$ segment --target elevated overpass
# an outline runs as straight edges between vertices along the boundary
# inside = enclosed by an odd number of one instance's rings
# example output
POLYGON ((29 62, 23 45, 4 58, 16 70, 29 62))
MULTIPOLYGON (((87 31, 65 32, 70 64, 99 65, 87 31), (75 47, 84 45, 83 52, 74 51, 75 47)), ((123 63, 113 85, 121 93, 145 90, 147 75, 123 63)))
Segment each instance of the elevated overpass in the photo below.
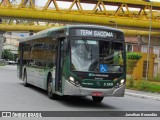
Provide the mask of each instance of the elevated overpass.
MULTIPOLYGON (((30 25, 26 24, 28 25, 20 24, 0 24, 0 31, 17 31, 21 32, 22 31, 29 31, 38 32, 49 28, 56 27, 61 27, 58 25, 30 25)), ((126 36, 147 36, 149 35, 149 31, 145 30, 140 30, 136 29, 138 30, 127 29, 119 28, 120 29, 123 31, 126 36)), ((152 31, 150 34, 152 35, 150 36, 154 36, 159 37, 160 36, 160 32, 156 31, 152 31)))
MULTIPOLYGON (((154 35, 159 36, 160 24, 160 3, 158 2, 146 2, 142 0, 46 0, 46 3, 42 4, 42 7, 35 6, 34 1, 35 0, 21 0, 21 3, 17 4, 15 4, 11 3, 11 0, 1 0, 0 7, 0 18, 4 20, 6 19, 10 19, 12 21, 23 21, 23 20, 43 22, 49 22, 58 23, 71 24, 75 23, 76 24, 94 24, 110 26, 117 26, 126 32, 127 34, 132 35, 139 33, 141 35, 145 35, 149 34, 148 31, 151 24, 152 26, 152 35, 154 35), (69 4, 66 8, 60 7, 64 3, 64 7, 66 3, 70 3, 69 4), (92 8, 88 6, 93 6, 92 8), (87 5, 88 7, 85 6, 87 5)), ((30 28, 31 30, 38 31, 44 29, 49 27, 47 26, 37 26, 37 29, 33 26, 23 27, 19 25, 17 25, 9 24, 8 26, 4 24, 0 24, 0 29, 5 31, 9 30, 13 30, 17 31, 22 30, 20 29, 26 30, 30 28), (31 29, 32 27, 35 29, 31 29)))
MULTIPOLYGON (((158 2, 145 2, 141 0, 48 0, 46 4, 45 4, 40 8, 36 7, 33 3, 33 0, 29 0, 31 3, 30 7, 26 5, 26 0, 22 0, 21 4, 13 5, 11 4, 11 0, 3 0, 0 4, 0 17, 3 18, 30 19, 39 20, 54 21, 69 22, 73 23, 74 22, 80 23, 97 24, 105 25, 112 24, 108 21, 114 21, 120 26, 136 27, 147 28, 149 27, 150 19, 150 14, 152 14, 152 28, 156 29, 160 29, 160 12, 159 14, 160 3, 158 2), (58 1, 63 1, 67 2, 67 1, 71 2, 71 5, 66 8, 60 8, 57 2, 58 1), (90 6, 91 4, 95 6, 90 10, 86 10, 86 8, 84 8, 82 3, 86 3, 90 6), (110 7, 114 6, 117 7, 114 11, 113 13, 110 13, 107 8, 107 7, 111 6, 110 7), (131 8, 136 8, 138 12, 132 12, 131 8), (54 9, 49 9, 49 7, 53 2, 54 9), (77 10, 73 9, 74 4, 77 8, 77 10), (155 14, 154 15, 155 11, 156 9, 157 13, 155 14)), ((60 3, 63 4, 65 3, 60 3)))

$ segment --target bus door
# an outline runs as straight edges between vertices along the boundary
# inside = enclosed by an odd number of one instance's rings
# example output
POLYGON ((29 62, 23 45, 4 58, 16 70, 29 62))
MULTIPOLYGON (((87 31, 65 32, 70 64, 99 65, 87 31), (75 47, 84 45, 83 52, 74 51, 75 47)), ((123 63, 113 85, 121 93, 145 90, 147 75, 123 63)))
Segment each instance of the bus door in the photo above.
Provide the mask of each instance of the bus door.
POLYGON ((61 92, 62 92, 62 80, 63 76, 62 78, 63 74, 63 65, 64 61, 63 63, 64 59, 64 38, 60 38, 58 39, 57 54, 57 58, 56 62, 57 60, 56 65, 56 73, 55 86, 55 90, 61 92))
POLYGON ((19 59, 19 78, 22 78, 22 75, 23 71, 22 73, 23 69, 23 46, 25 45, 21 44, 20 43, 19 50, 20 54, 19 59))

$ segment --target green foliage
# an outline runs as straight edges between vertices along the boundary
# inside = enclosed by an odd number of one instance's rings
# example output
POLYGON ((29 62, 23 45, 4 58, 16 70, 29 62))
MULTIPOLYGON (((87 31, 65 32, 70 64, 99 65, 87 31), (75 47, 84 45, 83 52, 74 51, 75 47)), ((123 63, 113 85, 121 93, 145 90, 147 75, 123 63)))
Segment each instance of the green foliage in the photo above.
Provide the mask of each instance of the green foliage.
POLYGON ((14 59, 14 55, 9 49, 5 49, 2 54, 3 58, 3 59, 8 60, 13 60, 14 59))
POLYGON ((160 93, 160 82, 156 82, 143 80, 133 80, 134 82, 135 83, 131 85, 130 80, 131 79, 127 79, 126 86, 126 88, 131 89, 144 91, 151 92, 155 92, 160 93))
POLYGON ((127 74, 131 75, 133 71, 133 70, 136 65, 138 61, 138 60, 143 56, 135 52, 127 52, 126 56, 127 58, 127 74))
POLYGON ((136 65, 138 61, 139 60, 127 60, 127 74, 131 75, 133 71, 133 70, 136 65))
POLYGON ((134 79, 132 77, 128 79, 129 83, 129 85, 128 86, 132 88, 134 85, 134 79))
POLYGON ((139 80, 137 83, 137 87, 135 87, 139 90, 147 90, 148 88, 148 84, 149 86, 148 82, 147 82, 144 80, 139 80))
POLYGON ((138 60, 143 56, 135 52, 127 52, 127 59, 131 60, 129 59, 134 60, 138 60))
POLYGON ((5 64, 0 63, 0 66, 5 66, 5 64))
POLYGON ((153 82, 154 81, 160 82, 160 75, 159 74, 157 75, 153 78, 153 82))

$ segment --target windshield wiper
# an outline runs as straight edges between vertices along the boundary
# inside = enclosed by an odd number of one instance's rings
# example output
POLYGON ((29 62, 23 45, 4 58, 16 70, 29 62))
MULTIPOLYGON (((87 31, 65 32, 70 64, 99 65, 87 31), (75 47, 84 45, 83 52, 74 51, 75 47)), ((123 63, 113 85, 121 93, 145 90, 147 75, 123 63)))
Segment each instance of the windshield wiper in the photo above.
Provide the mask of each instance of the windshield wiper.
POLYGON ((89 45, 86 39, 83 39, 85 47, 86 48, 87 52, 90 52, 90 55, 91 55, 91 62, 92 62, 92 56, 94 55, 92 54, 92 47, 89 47, 89 45), (90 51, 89 51, 90 50, 90 51))
POLYGON ((89 45, 87 41, 88 40, 83 39, 85 47, 87 51, 88 53, 89 51, 89 45))

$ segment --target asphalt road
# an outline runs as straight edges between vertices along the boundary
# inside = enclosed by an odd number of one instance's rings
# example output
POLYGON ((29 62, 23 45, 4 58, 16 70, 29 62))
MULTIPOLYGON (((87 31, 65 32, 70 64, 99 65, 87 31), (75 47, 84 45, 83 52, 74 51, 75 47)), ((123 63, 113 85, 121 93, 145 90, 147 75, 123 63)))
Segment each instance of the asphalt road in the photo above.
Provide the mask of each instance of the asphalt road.
POLYGON ((3 67, 0 67, 0 111, 159 111, 160 109, 160 101, 152 100, 154 99, 146 99, 132 96, 124 95, 126 96, 121 98, 115 97, 107 97, 101 102, 103 103, 97 104, 93 103, 91 97, 63 97, 59 100, 52 100, 48 98, 46 93, 45 91, 38 88, 32 86, 28 87, 24 87, 21 80, 18 79, 17 76, 16 66, 7 66, 3 67))

